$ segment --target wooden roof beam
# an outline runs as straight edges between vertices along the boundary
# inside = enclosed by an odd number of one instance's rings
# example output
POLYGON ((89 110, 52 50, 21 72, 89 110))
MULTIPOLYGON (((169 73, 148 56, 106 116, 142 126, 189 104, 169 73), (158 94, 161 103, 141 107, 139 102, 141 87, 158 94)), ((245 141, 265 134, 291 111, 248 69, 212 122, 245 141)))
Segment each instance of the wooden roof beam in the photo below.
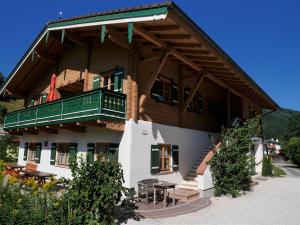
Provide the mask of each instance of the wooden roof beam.
POLYGON ((188 107, 188 106, 192 100, 194 96, 197 92, 199 88, 204 80, 204 79, 206 76, 203 71, 201 71, 195 86, 189 95, 187 99, 184 103, 183 107, 181 111, 181 115, 185 115, 184 114, 186 111, 188 107))
POLYGON ((162 40, 187 40, 191 39, 191 35, 187 34, 171 34, 167 35, 157 35, 158 38, 162 40))
POLYGON ((176 24, 180 26, 186 33, 190 34, 192 38, 205 45, 205 48, 212 52, 214 55, 218 55, 222 61, 223 61, 225 66, 232 69, 235 73, 241 75, 241 79, 250 84, 252 88, 253 89, 264 99, 271 103, 269 104, 274 104, 275 107, 277 107, 275 102, 266 95, 260 87, 253 81, 251 79, 245 72, 238 68, 237 67, 233 61, 229 60, 227 56, 224 54, 220 54, 220 51, 217 50, 213 44, 208 41, 206 37, 199 35, 199 31, 189 24, 182 16, 178 16, 178 14, 174 11, 170 10, 169 12, 168 10, 168 18, 176 24))
POLYGON ((49 35, 49 39, 53 40, 56 43, 62 46, 70 48, 74 48, 75 47, 74 43, 68 40, 64 40, 62 44, 61 39, 62 38, 58 35, 56 33, 55 35, 52 31, 49 35))
POLYGON ((152 88, 158 76, 165 64, 170 53, 166 48, 165 50, 160 57, 159 64, 157 68, 152 74, 148 83, 147 81, 147 85, 144 90, 142 95, 141 96, 139 101, 140 103, 140 112, 142 113, 144 112, 144 108, 146 101, 150 94, 152 88))
POLYGON ((108 33, 108 38, 115 43, 121 46, 126 49, 130 50, 131 49, 131 45, 128 42, 127 37, 112 27, 111 26, 107 26, 106 28, 108 33))
POLYGON ((57 63, 58 65, 58 60, 59 62, 58 58, 55 57, 55 56, 48 54, 44 52, 39 51, 35 51, 35 55, 36 54, 38 58, 47 63, 56 65, 57 63))
POLYGON ((83 47, 88 48, 89 44, 89 41, 84 38, 80 35, 76 33, 76 34, 72 32, 67 31, 66 34, 67 38, 76 44, 83 47))
POLYGON ((134 32, 135 32, 139 35, 155 44, 156 45, 161 48, 166 48, 170 49, 171 54, 173 55, 180 60, 191 67, 197 71, 201 71, 202 69, 202 68, 182 54, 177 50, 169 46, 168 45, 168 44, 158 38, 154 35, 148 32, 143 28, 139 26, 135 25, 135 27, 134 32))

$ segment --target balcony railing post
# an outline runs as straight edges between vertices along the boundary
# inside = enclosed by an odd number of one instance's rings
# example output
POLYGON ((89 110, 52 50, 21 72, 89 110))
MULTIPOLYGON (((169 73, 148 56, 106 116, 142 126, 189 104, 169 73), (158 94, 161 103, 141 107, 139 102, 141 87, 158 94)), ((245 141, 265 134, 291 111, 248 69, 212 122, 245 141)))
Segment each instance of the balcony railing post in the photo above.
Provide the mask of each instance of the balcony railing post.
POLYGON ((102 100, 103 92, 101 91, 99 91, 99 114, 101 114, 102 110, 102 100))
POLYGON ((35 119, 35 124, 37 124, 37 116, 39 107, 36 108, 35 119))
POLYGON ((61 108, 60 117, 62 121, 63 108, 64 104, 63 106, 63 100, 61 103, 61 108))

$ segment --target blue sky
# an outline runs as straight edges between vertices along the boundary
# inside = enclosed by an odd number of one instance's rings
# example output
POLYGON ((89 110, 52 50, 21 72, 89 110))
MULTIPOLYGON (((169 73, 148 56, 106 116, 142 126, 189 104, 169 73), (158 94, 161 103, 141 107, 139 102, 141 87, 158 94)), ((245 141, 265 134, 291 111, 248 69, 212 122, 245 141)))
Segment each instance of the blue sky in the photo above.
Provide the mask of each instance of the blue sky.
MULTIPOLYGON (((249 1, 233 0, 212 0, 208 1, 194 0, 174 1, 179 6, 250 75, 280 106, 293 109, 300 110, 300 1, 294 0, 253 0, 249 1)), ((1 1, 0 6, 0 70, 5 76, 9 74, 47 21, 58 18, 59 12, 63 11, 63 17, 67 17, 110 9, 152 3, 157 1, 139 0, 132 0, 128 1, 120 0, 45 0, 41 1, 33 0, 22 1, 18 0, 1 1)))

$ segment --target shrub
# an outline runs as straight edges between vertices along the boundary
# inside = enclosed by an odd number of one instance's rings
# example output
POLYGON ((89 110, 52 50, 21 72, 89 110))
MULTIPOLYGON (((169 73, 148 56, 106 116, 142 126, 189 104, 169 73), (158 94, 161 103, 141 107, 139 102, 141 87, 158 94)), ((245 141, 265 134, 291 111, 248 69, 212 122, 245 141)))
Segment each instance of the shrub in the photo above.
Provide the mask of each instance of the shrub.
POLYGON ((123 172, 121 166, 117 161, 110 161, 106 155, 100 155, 99 160, 89 163, 85 160, 81 159, 78 164, 73 159, 72 166, 73 179, 68 181, 68 190, 64 195, 62 199, 61 215, 68 215, 66 219, 68 224, 101 224, 110 225, 115 224, 116 217, 114 213, 114 209, 121 199, 122 195, 127 196, 128 190, 121 185, 124 183, 123 172))
POLYGON ((92 224, 111 225, 115 224, 116 216, 114 212, 115 207, 120 202, 122 194, 127 196, 128 190, 122 186, 123 182, 123 173, 120 164, 115 161, 109 161, 107 156, 100 156, 99 160, 89 163, 85 160, 81 159, 78 164, 72 156, 71 165, 74 179, 63 181, 69 187, 65 192, 57 193, 54 188, 57 186, 55 181, 47 183, 40 188, 33 179, 26 180, 24 185, 17 183, 15 178, 9 176, 8 181, 4 182, 4 175, 0 173, 0 224, 7 225, 22 224, 27 225, 31 224, 60 225, 92 224))
POLYGON ((58 209, 58 200, 56 196, 56 193, 51 191, 54 183, 48 184, 43 187, 44 188, 39 189, 32 178, 26 182, 23 187, 18 183, 17 183, 15 178, 11 177, 8 178, 7 182, 4 182, 4 176, 2 173, 0 176, 0 224, 6 225, 23 224, 45 224, 52 225, 57 224, 55 216, 58 209))
POLYGON ((6 162, 13 162, 17 161, 18 153, 18 146, 15 142, 14 144, 11 140, 13 138, 9 135, 2 137, 0 141, 0 160, 2 160, 6 162))
POLYGON ((246 121, 242 124, 236 124, 235 127, 222 131, 221 138, 221 145, 212 158, 209 163, 211 167, 213 181, 215 189, 215 195, 219 196, 229 194, 233 197, 239 196, 241 191, 249 191, 251 188, 251 174, 253 171, 253 160, 250 153, 250 148, 253 144, 251 138, 260 134, 260 117, 255 117, 257 118, 250 119, 246 121))
POLYGON ((273 176, 272 168, 271 157, 264 157, 262 163, 262 176, 273 176))
POLYGON ((276 167, 277 166, 272 165, 273 173, 273 175, 277 177, 281 177, 286 175, 286 172, 280 168, 276 167))

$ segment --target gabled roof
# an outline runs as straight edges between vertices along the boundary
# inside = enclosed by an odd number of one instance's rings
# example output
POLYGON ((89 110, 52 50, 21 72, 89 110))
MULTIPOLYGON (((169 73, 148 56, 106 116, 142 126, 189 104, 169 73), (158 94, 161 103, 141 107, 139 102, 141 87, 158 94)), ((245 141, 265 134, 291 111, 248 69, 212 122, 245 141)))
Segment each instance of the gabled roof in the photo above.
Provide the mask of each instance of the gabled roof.
MULTIPOLYGON (((216 43, 173 2, 166 2, 135 7, 119 9, 76 17, 52 21, 46 25, 9 76, 0 91, 1 93, 6 88, 13 89, 17 89, 18 84, 25 79, 29 79, 24 74, 34 73, 34 68, 30 66, 31 61, 30 56, 38 47, 44 51, 48 51, 43 40, 47 39, 49 32, 55 32, 66 29, 80 31, 77 29, 85 29, 93 27, 99 27, 99 35, 100 33, 100 26, 105 24, 115 26, 122 31, 122 24, 126 24, 132 22, 146 31, 152 26, 159 24, 167 27, 171 24, 178 25, 179 28, 170 35, 165 35, 165 31, 161 33, 159 32, 142 35, 142 38, 150 37, 149 43, 144 42, 150 46, 159 49, 166 46, 173 46, 176 52, 174 57, 170 59, 181 63, 189 60, 192 70, 199 68, 203 68, 213 76, 232 87, 238 92, 246 95, 254 102, 260 102, 261 107, 272 109, 277 109, 278 105, 252 80, 250 76, 233 61, 216 43), (169 40, 166 38, 171 38, 176 35, 183 38, 181 43, 177 40, 169 40), (182 49, 182 44, 191 48, 182 49), (28 64, 29 66, 22 71, 22 67, 28 64), (208 59, 205 61, 201 60, 204 58, 208 59)), ((134 35, 140 38, 141 34, 137 31, 134 35)), ((38 65, 42 70, 44 65, 38 65)))

